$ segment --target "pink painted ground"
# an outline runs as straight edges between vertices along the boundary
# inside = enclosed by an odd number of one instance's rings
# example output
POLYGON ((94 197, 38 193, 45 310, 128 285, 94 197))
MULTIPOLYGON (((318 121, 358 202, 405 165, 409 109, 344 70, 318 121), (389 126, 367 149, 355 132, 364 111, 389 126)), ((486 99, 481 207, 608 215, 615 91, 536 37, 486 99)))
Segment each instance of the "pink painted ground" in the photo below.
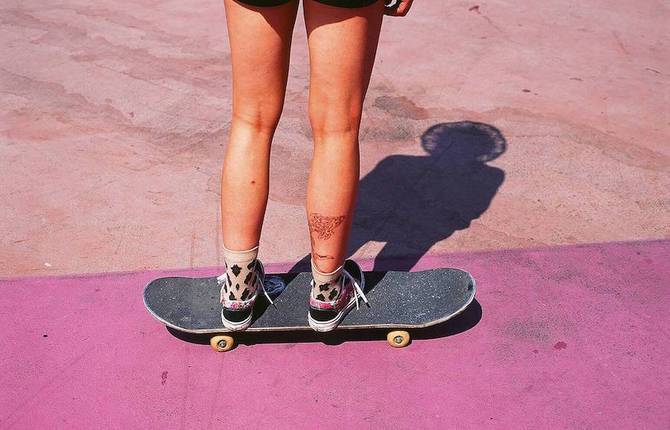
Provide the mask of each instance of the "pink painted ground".
MULTIPOLYGON (((312 342, 241 345, 231 353, 217 354, 207 345, 185 342, 173 336, 143 308, 141 294, 144 283, 167 272, 111 274, 92 276, 3 280, 0 302, 0 326, 6 327, 2 339, 0 426, 4 429, 55 428, 229 428, 341 428, 344 422, 352 428, 621 428, 663 429, 669 426, 670 371, 666 361, 670 351, 669 268, 670 241, 572 246, 532 250, 499 251, 426 257, 418 263, 417 269, 446 265, 467 268, 478 280, 477 305, 459 322, 440 331, 451 336, 415 340, 406 350, 392 350, 384 340, 350 340, 334 345, 312 342)), ((215 269, 184 273, 210 274, 215 269)))

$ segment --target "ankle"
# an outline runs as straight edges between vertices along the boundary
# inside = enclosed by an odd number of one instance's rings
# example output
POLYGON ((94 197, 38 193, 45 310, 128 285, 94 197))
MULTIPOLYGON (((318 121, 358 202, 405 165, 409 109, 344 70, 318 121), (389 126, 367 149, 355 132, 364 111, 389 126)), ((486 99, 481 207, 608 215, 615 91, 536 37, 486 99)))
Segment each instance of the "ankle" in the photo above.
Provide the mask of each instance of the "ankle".
POLYGON ((229 300, 238 300, 245 301, 252 297, 256 291, 256 277, 258 276, 257 265, 258 245, 248 250, 242 251, 231 250, 224 247, 224 262, 226 269, 226 283, 223 287, 223 293, 225 298, 229 300))
POLYGON ((311 263, 313 281, 312 291, 312 295, 316 300, 323 301, 331 301, 339 295, 341 288, 344 266, 341 265, 331 272, 321 272, 316 266, 313 259, 311 263))

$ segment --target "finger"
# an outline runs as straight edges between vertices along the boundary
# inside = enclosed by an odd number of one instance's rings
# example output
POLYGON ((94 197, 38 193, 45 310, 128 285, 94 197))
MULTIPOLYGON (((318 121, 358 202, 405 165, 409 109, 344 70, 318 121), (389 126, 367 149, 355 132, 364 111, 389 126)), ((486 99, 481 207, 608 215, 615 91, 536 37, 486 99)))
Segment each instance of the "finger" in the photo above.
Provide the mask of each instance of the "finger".
POLYGON ((385 15, 392 16, 397 16, 396 13, 397 13, 397 9, 401 3, 401 0, 385 0, 384 13, 385 15))
POLYGON ((384 10, 385 15, 392 16, 405 16, 409 10, 412 2, 411 0, 397 0, 394 4, 390 6, 386 6, 384 10))
POLYGON ((398 16, 405 16, 409 10, 411 4, 411 0, 403 0, 402 2, 397 9, 397 12, 398 16))

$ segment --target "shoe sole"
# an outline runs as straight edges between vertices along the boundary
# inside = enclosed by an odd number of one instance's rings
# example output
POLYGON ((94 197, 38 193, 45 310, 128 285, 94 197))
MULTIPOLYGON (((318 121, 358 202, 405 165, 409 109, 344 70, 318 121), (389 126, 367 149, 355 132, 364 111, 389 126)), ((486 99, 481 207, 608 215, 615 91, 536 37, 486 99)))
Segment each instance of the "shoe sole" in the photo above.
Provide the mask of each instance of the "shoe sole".
POLYGON ((342 320, 351 310, 355 306, 356 302, 355 296, 340 313, 334 318, 330 320, 326 321, 320 321, 314 320, 308 311, 308 323, 312 329, 318 332, 328 332, 334 330, 339 324, 342 320))
POLYGON ((250 326, 251 324, 253 312, 244 320, 239 322, 235 322, 227 320, 224 315, 222 309, 221 314, 222 322, 225 328, 231 331, 240 331, 244 330, 250 326))

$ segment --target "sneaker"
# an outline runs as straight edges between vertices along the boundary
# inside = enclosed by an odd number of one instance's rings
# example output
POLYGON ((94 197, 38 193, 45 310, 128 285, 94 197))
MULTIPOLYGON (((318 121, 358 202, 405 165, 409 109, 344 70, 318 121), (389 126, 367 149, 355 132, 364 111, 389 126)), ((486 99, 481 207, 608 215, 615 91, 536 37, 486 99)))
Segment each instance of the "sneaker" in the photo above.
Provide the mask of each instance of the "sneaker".
POLYGON ((322 301, 317 299, 314 295, 314 279, 311 284, 309 303, 308 322, 311 328, 319 332, 327 332, 335 329, 346 315, 355 305, 358 310, 360 297, 368 305, 368 301, 363 292, 364 286, 364 275, 358 264, 351 260, 347 260, 341 275, 337 282, 342 282, 339 295, 331 301, 322 301), (357 269, 358 278, 354 278, 345 267, 357 269))
POLYGON ((244 330, 251 325, 253 313, 253 306, 258 296, 259 290, 263 292, 270 304, 274 305, 264 286, 265 273, 264 268, 260 260, 256 260, 255 269, 254 267, 251 283, 254 286, 253 291, 248 298, 244 292, 239 300, 230 299, 235 296, 229 290, 233 284, 225 272, 217 278, 217 282, 221 286, 220 293, 220 298, 222 305, 221 317, 224 327, 231 331, 237 331, 244 330))

